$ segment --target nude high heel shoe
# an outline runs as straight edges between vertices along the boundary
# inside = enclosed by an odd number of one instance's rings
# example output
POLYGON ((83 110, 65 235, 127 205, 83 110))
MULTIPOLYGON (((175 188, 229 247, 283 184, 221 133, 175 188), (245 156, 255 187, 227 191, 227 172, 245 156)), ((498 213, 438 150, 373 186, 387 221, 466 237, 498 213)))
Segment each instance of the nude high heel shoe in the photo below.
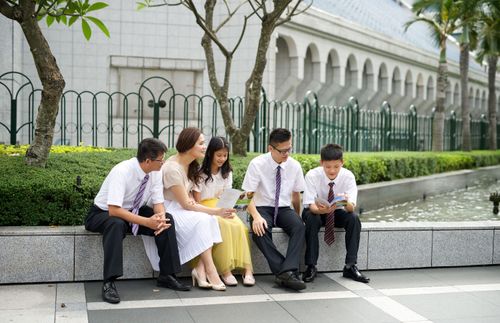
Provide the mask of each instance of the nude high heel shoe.
MULTIPOLYGON (((218 291, 224 291, 226 290, 226 286, 222 281, 220 284, 216 284, 210 283, 210 280, 209 282, 211 286, 211 289, 218 291)), ((208 276, 207 275, 207 280, 209 280, 208 276)))
POLYGON ((214 287, 208 282, 199 278, 197 271, 193 268, 192 272, 191 273, 193 287, 197 287, 195 286, 198 285, 198 287, 204 289, 209 289, 214 287))

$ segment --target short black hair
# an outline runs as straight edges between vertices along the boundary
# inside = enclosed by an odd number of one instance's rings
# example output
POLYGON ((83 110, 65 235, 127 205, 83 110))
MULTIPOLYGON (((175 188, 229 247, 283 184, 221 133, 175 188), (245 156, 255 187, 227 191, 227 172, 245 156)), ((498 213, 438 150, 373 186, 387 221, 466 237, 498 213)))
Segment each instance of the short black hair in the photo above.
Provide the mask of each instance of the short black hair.
POLYGON ((291 136, 291 132, 287 129, 283 128, 276 128, 270 133, 269 138, 269 144, 272 145, 276 145, 290 140, 291 136))
POLYGON ((337 144, 328 144, 324 146, 323 146, 320 151, 321 160, 323 161, 342 160, 343 160, 343 147, 337 144))
POLYGON ((143 162, 147 159, 153 160, 157 158, 158 156, 167 152, 167 146, 163 142, 158 139, 154 138, 144 138, 139 144, 136 156, 139 162, 143 162))

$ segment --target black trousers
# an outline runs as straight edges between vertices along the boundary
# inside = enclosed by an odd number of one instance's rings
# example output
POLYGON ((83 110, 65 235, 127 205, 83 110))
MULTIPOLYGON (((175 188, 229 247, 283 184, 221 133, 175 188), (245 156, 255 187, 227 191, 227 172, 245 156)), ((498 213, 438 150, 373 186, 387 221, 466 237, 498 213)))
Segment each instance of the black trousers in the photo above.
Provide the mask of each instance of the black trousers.
POLYGON ((264 235, 259 237, 255 234, 252 235, 254 241, 267 260, 272 273, 276 275, 288 271, 297 271, 299 267, 301 252, 303 245, 305 230, 304 224, 296 212, 289 207, 280 207, 277 216, 277 226, 283 229, 289 237, 289 241, 286 256, 283 256, 277 249, 272 239, 272 233, 274 214, 274 207, 257 207, 258 212, 266 220, 268 227, 265 231, 264 235))
MULTIPOLYGON (((347 264, 356 264, 359 246, 361 227, 361 222, 357 214, 353 212, 348 212, 343 209, 338 209, 334 211, 335 227, 344 228, 346 233, 345 234, 346 255, 345 262, 347 264)), ((305 223, 306 250, 305 257, 305 265, 316 265, 319 255, 319 244, 318 233, 321 227, 325 225, 327 216, 314 214, 307 208, 305 208, 302 213, 302 217, 305 223)))
MULTIPOLYGON (((127 233, 131 233, 131 227, 129 223, 118 217, 109 216, 108 211, 102 210, 94 205, 90 209, 85 221, 85 228, 92 232, 98 232, 103 234, 103 244, 104 256, 103 275, 104 281, 113 280, 123 275, 123 240, 127 233)), ((173 218, 167 212, 166 216, 170 221, 171 227, 156 236, 154 234, 154 230, 143 226, 139 226, 138 234, 152 236, 154 236, 160 258, 160 275, 168 275, 180 272, 181 268, 173 218)), ((153 209, 144 205, 139 211, 139 215, 146 217, 151 217, 154 213, 153 209)))

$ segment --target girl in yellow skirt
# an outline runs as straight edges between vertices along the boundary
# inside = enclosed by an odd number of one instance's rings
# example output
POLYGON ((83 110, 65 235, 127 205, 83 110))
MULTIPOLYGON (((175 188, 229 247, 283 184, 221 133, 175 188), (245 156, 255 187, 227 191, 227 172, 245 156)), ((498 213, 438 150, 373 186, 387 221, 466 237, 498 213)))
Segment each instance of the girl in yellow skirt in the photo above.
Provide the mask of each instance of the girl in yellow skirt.
MULTIPOLYGON (((231 272, 236 269, 242 270, 243 285, 252 287, 255 283, 251 259, 250 246, 248 234, 248 229, 238 216, 234 215, 230 218, 224 217, 216 217, 218 221, 223 242, 216 245, 212 248, 212 254, 215 265, 222 278, 223 282, 228 286, 236 286, 238 282, 231 272)), ((229 160, 229 145, 226 139, 222 137, 213 137, 210 141, 200 170, 202 174, 202 180, 198 185, 193 188, 193 195, 195 200, 201 204, 210 207, 214 207, 223 190, 232 187, 232 169, 229 160)))

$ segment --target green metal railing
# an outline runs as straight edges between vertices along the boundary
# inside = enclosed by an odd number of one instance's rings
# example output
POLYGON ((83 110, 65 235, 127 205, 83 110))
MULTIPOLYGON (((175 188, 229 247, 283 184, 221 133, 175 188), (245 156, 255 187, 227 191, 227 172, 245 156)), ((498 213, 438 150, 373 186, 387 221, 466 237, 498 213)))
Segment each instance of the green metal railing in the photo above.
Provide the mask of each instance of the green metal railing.
MULTIPOLYGON (((140 84, 137 92, 126 93, 118 92, 65 91, 61 99, 60 109, 55 130, 55 144, 90 144, 96 146, 121 147, 134 147, 142 138, 153 136, 161 139, 170 147, 174 146, 178 134, 184 127, 197 126, 208 136, 226 135, 217 100, 212 96, 187 95, 176 93, 174 87, 166 78, 150 77, 140 84)), ((383 102, 379 108, 372 110, 360 109, 356 98, 351 98, 345 106, 322 105, 316 93, 308 91, 302 102, 293 102, 270 100, 263 90, 261 104, 247 146, 248 151, 267 152, 267 138, 271 130, 278 127, 290 129, 293 135, 294 151, 301 153, 317 153, 324 144, 334 142, 343 145, 347 151, 394 151, 399 150, 420 151, 431 150, 433 113, 426 115, 418 115, 418 108, 412 105, 406 113, 394 112, 389 102, 383 102)), ((18 72, 0 74, 0 110, 10 110, 10 124, 5 123, 6 118, 0 121, 0 126, 7 131, 9 143, 25 142, 30 143, 34 135, 34 122, 41 94, 41 89, 35 89, 28 77, 18 72)), ((446 117, 444 143, 445 150, 460 150, 462 121, 456 117, 455 111, 446 117)), ((488 121, 484 115, 479 119, 470 121, 472 149, 487 149, 488 121)), ((244 112, 244 97, 234 97, 228 101, 236 126, 241 126, 244 112)))

